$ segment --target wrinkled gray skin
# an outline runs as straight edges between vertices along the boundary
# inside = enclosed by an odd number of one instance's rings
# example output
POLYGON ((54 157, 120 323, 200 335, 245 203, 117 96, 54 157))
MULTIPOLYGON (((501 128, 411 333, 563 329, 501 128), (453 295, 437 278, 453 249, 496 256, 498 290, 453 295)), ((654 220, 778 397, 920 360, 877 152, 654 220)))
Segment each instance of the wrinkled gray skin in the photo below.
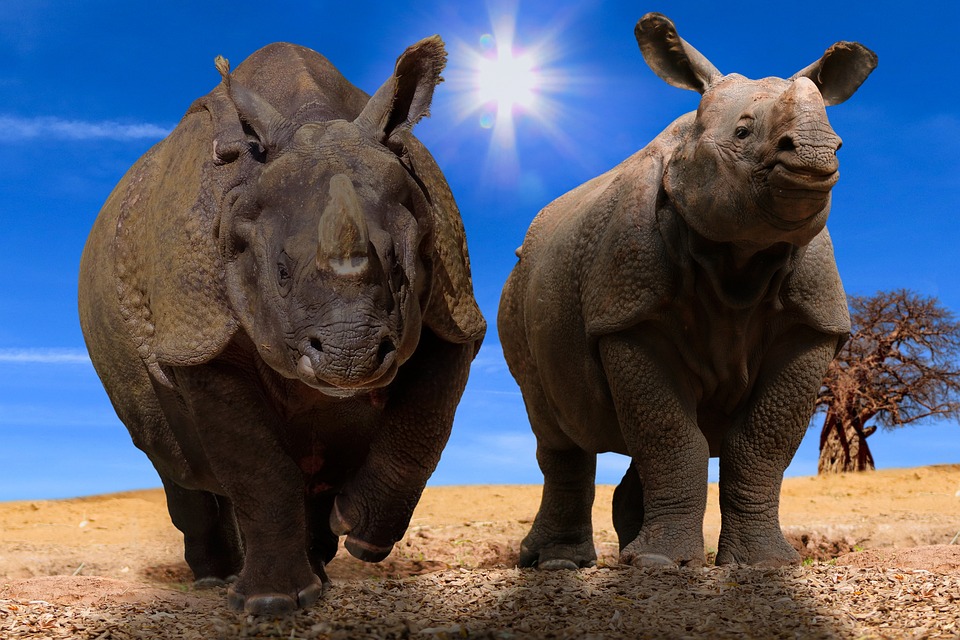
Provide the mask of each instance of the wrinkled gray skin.
POLYGON ((552 202, 533 220, 501 297, 499 331, 506 359, 523 392, 544 479, 542 504, 521 551, 520 565, 550 569, 586 567, 595 563, 591 518, 597 452, 616 451, 633 459, 614 497, 614 519, 621 545, 621 562, 634 565, 698 565, 704 562, 702 527, 707 491, 708 457, 719 457, 722 525, 716 562, 776 566, 800 560, 779 529, 778 506, 782 475, 805 431, 824 371, 850 329, 846 303, 825 224, 837 174, 839 139, 828 123, 824 107, 847 100, 876 65, 876 55, 856 43, 837 43, 818 61, 789 79, 753 79, 723 74, 677 35, 670 20, 650 13, 637 24, 636 35, 646 61, 667 83, 703 93, 699 111, 680 117, 646 147, 615 168, 552 202))
POLYGON ((80 264, 80 319, 91 357, 120 418, 161 475, 172 520, 184 535, 186 558, 200 584, 219 583, 238 574, 228 593, 231 606, 256 614, 280 614, 311 604, 327 584, 323 566, 336 554, 338 535, 347 535, 346 548, 361 560, 381 561, 401 535, 449 436, 455 409, 486 327, 473 297, 462 222, 449 189, 431 156, 409 131, 427 111, 446 56, 436 35, 412 46, 398 59, 395 72, 372 98, 352 86, 320 54, 291 44, 273 44, 255 53, 231 75, 226 60, 216 60, 224 82, 192 107, 176 129, 135 164, 110 196, 93 227, 80 264))

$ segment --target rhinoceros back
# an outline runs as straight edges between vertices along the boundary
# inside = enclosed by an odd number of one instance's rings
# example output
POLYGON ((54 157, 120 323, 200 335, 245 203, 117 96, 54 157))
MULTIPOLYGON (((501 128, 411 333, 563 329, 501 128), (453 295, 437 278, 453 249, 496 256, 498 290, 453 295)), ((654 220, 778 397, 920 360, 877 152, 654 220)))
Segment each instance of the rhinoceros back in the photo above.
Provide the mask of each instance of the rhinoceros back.
POLYGON ((234 72, 234 79, 264 98, 285 117, 295 122, 318 121, 337 119, 353 120, 358 116, 369 99, 369 95, 349 82, 324 56, 308 48, 288 43, 273 43, 257 51, 239 65, 234 72))

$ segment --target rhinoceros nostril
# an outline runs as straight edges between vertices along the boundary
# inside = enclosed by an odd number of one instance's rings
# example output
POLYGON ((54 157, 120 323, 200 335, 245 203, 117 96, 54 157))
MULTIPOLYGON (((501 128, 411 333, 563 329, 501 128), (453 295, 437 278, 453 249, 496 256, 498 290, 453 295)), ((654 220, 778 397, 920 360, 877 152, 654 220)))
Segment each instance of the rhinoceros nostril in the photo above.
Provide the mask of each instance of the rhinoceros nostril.
POLYGON ((323 353, 323 346, 321 341, 317 338, 311 338, 309 342, 310 347, 314 350, 319 353, 323 353))
POLYGON ((783 151, 792 151, 796 149, 795 143, 792 137, 785 135, 778 140, 778 150, 783 151))
POLYGON ((379 363, 383 363, 391 353, 393 353, 396 349, 394 342, 389 338, 385 338, 380 343, 377 354, 377 359, 379 363))

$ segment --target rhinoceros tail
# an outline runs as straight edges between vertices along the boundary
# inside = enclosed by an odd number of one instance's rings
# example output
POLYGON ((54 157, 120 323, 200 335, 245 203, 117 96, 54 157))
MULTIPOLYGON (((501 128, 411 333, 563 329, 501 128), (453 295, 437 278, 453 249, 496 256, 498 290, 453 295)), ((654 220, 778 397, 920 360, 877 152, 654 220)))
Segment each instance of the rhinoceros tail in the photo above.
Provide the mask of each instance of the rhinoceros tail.
POLYGON ((230 65, 229 60, 221 55, 217 55, 214 61, 216 67, 221 76, 224 83, 229 86, 230 80, 230 65))

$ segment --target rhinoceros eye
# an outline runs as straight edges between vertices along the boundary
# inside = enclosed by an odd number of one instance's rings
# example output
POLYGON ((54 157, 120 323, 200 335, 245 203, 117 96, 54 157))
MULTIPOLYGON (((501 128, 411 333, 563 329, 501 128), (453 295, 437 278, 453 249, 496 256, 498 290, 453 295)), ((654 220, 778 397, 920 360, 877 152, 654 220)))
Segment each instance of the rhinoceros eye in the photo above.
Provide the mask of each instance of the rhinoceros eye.
POLYGON ((277 277, 281 292, 285 294, 289 290, 292 279, 288 263, 289 259, 285 252, 281 254, 280 259, 277 264, 277 277))
POLYGON ((405 275, 402 266, 397 258, 394 256, 390 269, 390 274, 391 284, 393 288, 393 291, 399 291, 402 289, 405 275))
POLYGON ((737 138, 742 140, 747 138, 750 134, 750 130, 744 126, 738 126, 735 131, 735 134, 737 138))

